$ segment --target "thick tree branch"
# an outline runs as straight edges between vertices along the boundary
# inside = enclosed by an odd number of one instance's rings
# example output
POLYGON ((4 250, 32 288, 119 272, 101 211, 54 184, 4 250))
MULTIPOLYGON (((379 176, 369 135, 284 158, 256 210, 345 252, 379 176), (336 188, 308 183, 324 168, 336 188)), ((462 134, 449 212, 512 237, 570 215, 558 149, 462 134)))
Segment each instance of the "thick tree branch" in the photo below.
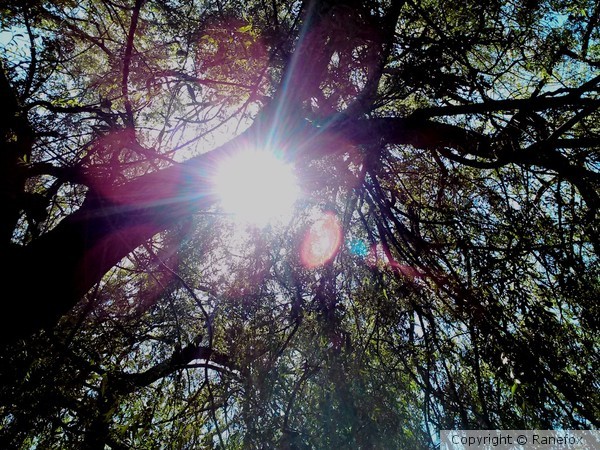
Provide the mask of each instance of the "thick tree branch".
MULTIPOLYGON (((235 369, 228 355, 222 354, 210 348, 191 343, 184 348, 174 352, 172 356, 166 360, 141 373, 121 373, 112 375, 112 389, 121 395, 125 395, 134 392, 138 389, 149 385, 160 379, 173 373, 178 370, 189 367, 188 365, 196 360, 210 361, 225 368, 227 372, 235 369)), ((211 366, 216 369, 218 366, 211 366)))
MULTIPOLYGON (((98 184, 92 187, 85 202, 79 210, 65 219, 54 229, 25 248, 11 248, 7 256, 11 268, 3 273, 4 281, 19 287, 18 298, 7 299, 1 325, 3 338, 8 339, 24 336, 42 327, 52 325, 61 315, 65 313, 112 267, 132 250, 176 221, 210 205, 215 200, 210 191, 210 177, 219 151, 191 160, 188 164, 176 165, 164 170, 141 177, 123 186, 117 187, 98 184)), ((221 151, 228 152, 235 143, 235 139, 229 146, 225 146, 221 151)))
POLYGON ((418 110, 413 113, 412 117, 423 119, 435 117, 485 113, 516 110, 537 111, 542 111, 554 108, 569 107, 600 107, 600 99, 592 98, 582 98, 577 95, 568 95, 556 97, 538 97, 523 99, 511 99, 461 105, 454 105, 424 108, 418 110))
POLYGON ((378 63, 369 77, 364 87, 358 96, 354 101, 344 112, 348 116, 356 117, 369 111, 376 98, 380 83, 384 70, 392 51, 395 37, 395 30, 402 8, 405 3, 404 0, 393 1, 390 9, 381 20, 382 31, 378 63))
POLYGON ((175 351, 171 357, 140 373, 105 373, 97 402, 97 412, 85 436, 85 448, 92 449, 103 449, 105 444, 110 437, 110 426, 114 415, 122 398, 152 384, 157 381, 182 369, 189 368, 188 364, 196 360, 205 360, 204 368, 209 367, 213 370, 222 370, 220 366, 227 368, 228 372, 235 369, 232 364, 230 358, 226 355, 215 351, 211 348, 198 345, 197 342, 202 339, 199 335, 196 340, 184 348, 175 351), (209 364, 210 361, 219 365, 209 364))
POLYGON ((34 133, 25 114, 22 109, 15 89, 11 85, 2 61, 0 61, 0 117, 0 201, 4 210, 0 224, 0 247, 10 240, 20 214, 22 197, 24 192, 25 178, 22 165, 30 159, 34 133))
POLYGON ((134 128, 134 121, 133 110, 129 95, 129 75, 136 31, 138 23, 140 11, 143 5, 145 0, 136 0, 132 15, 130 26, 125 49, 123 61, 122 90, 126 110, 127 126, 134 128))
MULTIPOLYGON (((221 157, 231 152, 262 140, 268 140, 275 123, 257 120, 253 126, 242 135, 217 150, 163 170, 136 179, 122 186, 93 186, 88 197, 80 209, 26 248, 12 249, 8 255, 9 269, 3 272, 6 281, 21 287, 17 298, 7 300, 1 324, 3 342, 25 336, 40 328, 53 325, 66 312, 123 257, 157 233, 195 212, 210 207, 216 199, 211 189, 210 175, 221 157)), ((367 147, 385 144, 410 145, 431 150, 452 149, 458 153, 493 163, 497 159, 489 137, 452 125, 423 120, 400 118, 377 118, 360 120, 347 120, 319 128, 301 119, 281 146, 294 150, 299 160, 319 158, 340 151, 339 140, 367 147)), ((597 194, 593 194, 575 178, 580 174, 572 165, 566 166, 554 157, 531 150, 509 154, 507 162, 541 165, 562 175, 579 188, 591 208, 596 206, 597 194)))

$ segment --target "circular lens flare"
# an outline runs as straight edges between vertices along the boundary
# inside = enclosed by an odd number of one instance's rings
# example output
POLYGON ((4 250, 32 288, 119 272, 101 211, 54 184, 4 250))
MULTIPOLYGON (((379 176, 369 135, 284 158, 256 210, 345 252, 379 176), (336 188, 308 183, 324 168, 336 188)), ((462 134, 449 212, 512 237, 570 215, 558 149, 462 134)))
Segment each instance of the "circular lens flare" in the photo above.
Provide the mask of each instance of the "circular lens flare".
POLYGON ((245 150, 230 156, 222 161, 217 168, 214 181, 216 191, 220 199, 220 203, 223 209, 234 216, 236 221, 262 226, 274 222, 285 222, 291 218, 295 201, 298 199, 299 193, 296 177, 291 166, 282 161, 275 153, 265 150, 245 150))
POLYGON ((304 266, 308 268, 315 268, 323 265, 332 259, 337 253, 342 242, 342 232, 341 225, 338 218, 333 213, 325 213, 323 217, 314 222, 309 229, 301 245, 300 252, 301 260, 304 266))

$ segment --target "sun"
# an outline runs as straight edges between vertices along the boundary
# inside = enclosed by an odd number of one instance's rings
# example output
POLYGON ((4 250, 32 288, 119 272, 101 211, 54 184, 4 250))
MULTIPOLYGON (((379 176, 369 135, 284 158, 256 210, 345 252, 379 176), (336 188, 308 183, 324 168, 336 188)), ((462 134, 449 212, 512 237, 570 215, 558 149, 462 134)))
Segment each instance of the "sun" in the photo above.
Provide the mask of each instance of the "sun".
POLYGON ((261 226, 272 223, 289 221, 292 215, 294 205, 299 196, 300 191, 298 186, 297 179, 292 166, 283 161, 275 152, 269 150, 245 149, 228 156, 219 163, 216 169, 214 179, 214 186, 222 208, 226 213, 231 214, 236 222, 261 226))

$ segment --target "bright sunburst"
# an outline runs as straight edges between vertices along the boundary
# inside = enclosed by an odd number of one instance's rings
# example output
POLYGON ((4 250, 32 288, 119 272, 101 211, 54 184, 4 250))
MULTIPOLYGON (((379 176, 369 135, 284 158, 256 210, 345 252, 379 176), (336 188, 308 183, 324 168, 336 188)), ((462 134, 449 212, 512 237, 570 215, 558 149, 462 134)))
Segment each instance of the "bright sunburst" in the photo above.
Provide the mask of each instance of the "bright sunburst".
POLYGON ((267 150, 244 150, 230 156, 221 162, 217 168, 215 175, 215 188, 223 209, 234 216, 236 221, 262 226, 268 223, 286 221, 291 217, 293 206, 299 195, 299 190, 293 169, 274 153, 267 150))

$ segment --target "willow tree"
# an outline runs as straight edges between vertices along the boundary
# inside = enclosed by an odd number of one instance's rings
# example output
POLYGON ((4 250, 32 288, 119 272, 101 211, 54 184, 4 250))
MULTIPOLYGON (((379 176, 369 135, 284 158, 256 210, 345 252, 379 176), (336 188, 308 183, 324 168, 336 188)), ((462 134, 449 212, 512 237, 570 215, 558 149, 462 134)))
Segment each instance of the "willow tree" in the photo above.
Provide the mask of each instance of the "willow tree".
POLYGON ((424 448, 434 446, 439 428, 586 428, 600 426, 598 368, 600 153, 599 5, 592 1, 474 1, 419 0, 255 2, 184 0, 30 0, 2 6, 0 113, 3 287, 0 388, 3 448, 36 448, 424 448), (252 214, 277 200, 284 188, 279 174, 290 167, 300 192, 289 220, 255 223, 226 208, 221 185, 252 214), (245 158, 231 178, 215 179, 225 162, 245 158), (257 162, 266 153, 282 164, 276 172, 257 162))

